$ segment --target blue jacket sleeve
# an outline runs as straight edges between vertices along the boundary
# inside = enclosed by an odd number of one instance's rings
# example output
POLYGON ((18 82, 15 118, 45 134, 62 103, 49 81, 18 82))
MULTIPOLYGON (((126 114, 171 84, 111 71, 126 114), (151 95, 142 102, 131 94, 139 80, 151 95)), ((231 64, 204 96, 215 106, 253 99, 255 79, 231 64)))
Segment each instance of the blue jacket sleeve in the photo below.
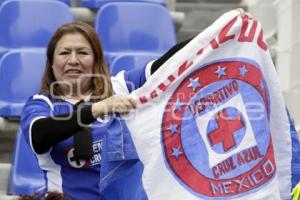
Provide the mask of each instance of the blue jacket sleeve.
POLYGON ((146 64, 144 67, 136 68, 125 72, 124 75, 124 76, 129 93, 130 93, 134 90, 140 88, 146 81, 146 74, 145 76, 146 64))

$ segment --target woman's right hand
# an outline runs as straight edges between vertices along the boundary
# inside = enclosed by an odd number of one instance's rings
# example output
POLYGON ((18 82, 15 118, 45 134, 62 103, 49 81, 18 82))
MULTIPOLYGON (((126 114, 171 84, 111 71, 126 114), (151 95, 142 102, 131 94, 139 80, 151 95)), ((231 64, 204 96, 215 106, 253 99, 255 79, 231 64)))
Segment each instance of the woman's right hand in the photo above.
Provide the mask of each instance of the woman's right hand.
POLYGON ((136 108, 136 103, 132 98, 122 95, 113 95, 113 96, 93 104, 92 107, 92 113, 95 118, 100 117, 102 118, 105 114, 117 113, 122 114, 126 114, 131 110, 136 108))

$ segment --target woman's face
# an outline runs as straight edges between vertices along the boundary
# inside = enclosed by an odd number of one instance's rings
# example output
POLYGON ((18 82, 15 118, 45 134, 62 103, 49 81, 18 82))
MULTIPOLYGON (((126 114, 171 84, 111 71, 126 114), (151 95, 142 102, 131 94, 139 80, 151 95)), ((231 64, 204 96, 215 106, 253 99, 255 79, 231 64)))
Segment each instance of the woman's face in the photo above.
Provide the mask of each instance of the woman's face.
POLYGON ((68 33, 63 36, 58 42, 55 49, 54 53, 53 62, 53 70, 56 81, 59 81, 59 84, 65 95, 69 95, 73 96, 74 94, 78 95, 82 94, 83 95, 88 92, 91 84, 91 78, 93 73, 94 59, 94 54, 92 50, 91 45, 85 37, 79 33, 68 33))

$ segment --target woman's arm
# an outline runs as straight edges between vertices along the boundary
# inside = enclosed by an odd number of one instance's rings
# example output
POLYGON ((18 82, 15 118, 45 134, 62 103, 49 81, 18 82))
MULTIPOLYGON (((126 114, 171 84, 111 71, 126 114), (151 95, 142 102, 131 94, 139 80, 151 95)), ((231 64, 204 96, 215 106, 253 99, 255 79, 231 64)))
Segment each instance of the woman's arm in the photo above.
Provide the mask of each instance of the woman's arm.
POLYGON ((33 122, 31 131, 32 143, 34 149, 36 153, 41 154, 46 152, 54 145, 72 136, 82 129, 84 125, 88 125, 94 122, 97 117, 102 117, 106 114, 117 113, 124 114, 135 108, 135 102, 131 99, 125 96, 121 95, 115 95, 98 102, 94 103, 91 105, 85 105, 73 112, 55 116, 56 117, 48 117, 39 119, 33 122))
POLYGON ((32 143, 34 149, 36 153, 41 154, 46 152, 54 145, 72 136, 83 128, 78 122, 80 121, 84 124, 88 124, 92 123, 95 119, 92 114, 91 109, 91 105, 89 106, 85 106, 83 109, 53 117, 48 117, 39 119, 35 121, 32 125, 31 133, 32 143))
MULTIPOLYGON (((142 67, 138 67, 125 72, 122 77, 120 74, 115 77, 115 82, 122 85, 122 87, 127 89, 129 94, 130 93, 134 90, 141 87, 146 81, 148 76, 154 73, 161 66, 172 56, 178 51, 186 45, 191 39, 189 39, 175 45, 171 48, 163 55, 153 62, 151 65, 150 61, 146 66, 142 67), (119 80, 124 80, 124 84, 122 81, 119 80)), ((115 92, 119 93, 119 91, 115 89, 115 92)), ((113 83, 114 85, 114 80, 113 83)))
POLYGON ((171 57, 177 52, 181 49, 188 43, 193 39, 189 39, 187 40, 186 40, 177 44, 167 51, 164 55, 159 58, 154 62, 153 63, 151 67, 151 74, 152 74, 159 69, 160 65, 161 66, 171 57))

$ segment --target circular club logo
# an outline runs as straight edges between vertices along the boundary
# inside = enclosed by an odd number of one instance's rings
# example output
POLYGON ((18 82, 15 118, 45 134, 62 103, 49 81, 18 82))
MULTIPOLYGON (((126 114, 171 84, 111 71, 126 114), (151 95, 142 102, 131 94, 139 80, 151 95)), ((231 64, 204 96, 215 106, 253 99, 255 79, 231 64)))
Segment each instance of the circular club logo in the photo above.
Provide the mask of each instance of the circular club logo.
POLYGON ((74 152, 74 150, 76 149, 72 148, 68 151, 67 155, 67 159, 69 164, 74 168, 82 168, 86 166, 87 165, 87 161, 85 160, 79 159, 75 157, 74 152))
POLYGON ((184 79, 172 95, 165 109, 162 127, 162 141, 166 163, 171 172, 182 185, 194 194, 201 197, 236 197, 251 193, 266 185, 274 176, 276 169, 272 144, 268 122, 269 118, 269 106, 267 89, 260 69, 255 64, 243 61, 224 61, 207 65, 193 72, 188 78, 184 79))

